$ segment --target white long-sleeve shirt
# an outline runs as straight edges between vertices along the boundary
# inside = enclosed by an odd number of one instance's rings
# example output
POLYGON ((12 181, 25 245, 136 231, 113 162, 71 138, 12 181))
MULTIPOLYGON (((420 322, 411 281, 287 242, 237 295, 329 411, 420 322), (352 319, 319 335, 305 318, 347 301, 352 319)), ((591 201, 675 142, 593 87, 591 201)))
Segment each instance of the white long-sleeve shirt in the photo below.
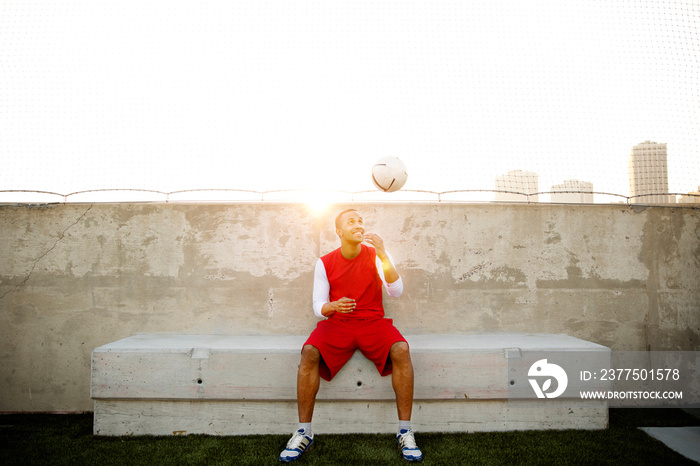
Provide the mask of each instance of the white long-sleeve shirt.
MULTIPOLYGON (((313 308, 315 315, 321 318, 325 318, 322 313, 322 309, 323 305, 329 302, 330 286, 323 261, 319 258, 315 266, 313 296, 313 308)), ((400 297, 403 291, 403 284, 402 279, 399 275, 399 279, 392 283, 387 283, 384 273, 381 260, 376 256, 375 261, 377 271, 389 295, 393 297, 400 297)), ((387 253, 388 258, 392 265, 394 264, 391 256, 387 253)))

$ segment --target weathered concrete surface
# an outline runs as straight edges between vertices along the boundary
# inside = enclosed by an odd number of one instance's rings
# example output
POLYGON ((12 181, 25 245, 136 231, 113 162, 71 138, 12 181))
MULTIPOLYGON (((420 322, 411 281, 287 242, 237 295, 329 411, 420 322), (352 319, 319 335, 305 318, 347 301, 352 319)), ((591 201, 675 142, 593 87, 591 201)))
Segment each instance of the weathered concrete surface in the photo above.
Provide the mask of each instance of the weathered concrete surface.
MULTIPOLYGON (((301 204, 243 203, 235 204, 72 204, 43 207, 0 206, 0 382, 0 411, 90 411, 90 354, 94 348, 140 332, 170 332, 212 334, 308 334, 317 321, 311 310, 312 270, 317 257, 339 245, 332 226, 335 214, 346 205, 316 216, 301 204)), ((368 229, 382 235, 406 283, 403 297, 387 300, 387 313, 405 334, 487 331, 563 333, 619 350, 700 350, 700 210, 657 207, 643 209, 624 206, 405 204, 367 204, 354 204, 363 213, 368 229)))
MULTIPOLYGON (((92 355, 91 398, 102 400, 110 399, 173 400, 195 399, 203 401, 222 400, 296 401, 296 378, 300 350, 307 336, 301 335, 260 335, 250 336, 160 334, 139 334, 96 348, 92 355)), ((575 360, 565 368, 573 374, 591 367, 610 367, 611 350, 600 345, 565 335, 527 333, 483 332, 476 334, 438 334, 404 335, 411 348, 411 356, 417 381, 414 393, 414 400, 475 400, 514 399, 519 392, 511 392, 510 381, 526 388, 527 396, 534 396, 526 379, 519 379, 512 370, 525 377, 534 360, 522 356, 522 352, 546 353, 567 352, 586 355, 585 365, 578 366, 575 360)), ((331 383, 322 380, 317 400, 396 400, 390 377, 380 377, 373 363, 357 351, 331 383)), ((572 378, 568 385, 569 391, 560 398, 574 396, 578 402, 578 390, 609 390, 607 383, 581 382, 572 378)))
MULTIPOLYGON (((254 435, 263 432, 260 428, 268 428, 265 433, 287 435, 296 429, 298 416, 296 401, 265 402, 251 402, 172 400, 153 401, 147 400, 120 401, 98 400, 94 409, 95 418, 94 433, 101 436, 174 435, 204 434, 209 435, 254 435)), ((461 400, 443 400, 436 402, 416 400, 413 405, 412 425, 416 432, 452 432, 583 429, 588 430, 605 428, 608 417, 608 407, 604 402, 589 400, 573 407, 569 400, 552 399, 545 403, 535 400, 494 400, 475 402, 461 400)), ((314 431, 325 434, 376 433, 396 434, 396 401, 343 401, 317 403, 314 412, 314 431)))
MULTIPOLYGON (((170 435, 177 432, 224 435, 259 434, 285 434, 293 430, 296 414, 285 419, 279 414, 295 405, 297 366, 305 335, 191 335, 158 333, 136 335, 96 348, 92 354, 91 396, 95 400, 94 433, 100 435, 170 435), (229 414, 228 423, 213 422, 221 409, 229 414), (186 401, 198 401, 196 407, 186 401)), ((581 400, 579 390, 609 390, 609 383, 600 381, 595 386, 570 378, 566 392, 557 397, 557 406, 539 406, 528 382, 528 369, 541 355, 565 352, 576 355, 565 368, 573 374, 590 367, 610 367, 611 351, 603 346, 568 336, 530 333, 481 332, 474 334, 436 334, 404 335, 410 346, 416 381, 414 399, 421 424, 418 431, 463 432, 479 430, 548 429, 605 429, 608 423, 607 401, 581 400)), ((395 397, 391 377, 380 377, 374 364, 357 351, 331 383, 321 380, 316 407, 323 413, 317 426, 324 432, 396 432, 395 397), (363 416, 372 412, 372 423, 363 416)))

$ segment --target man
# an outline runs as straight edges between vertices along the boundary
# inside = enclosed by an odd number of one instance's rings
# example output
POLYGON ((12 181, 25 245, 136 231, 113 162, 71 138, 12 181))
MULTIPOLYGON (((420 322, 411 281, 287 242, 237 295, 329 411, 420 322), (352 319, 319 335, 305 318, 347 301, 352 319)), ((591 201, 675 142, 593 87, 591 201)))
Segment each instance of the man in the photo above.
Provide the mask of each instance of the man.
POLYGON ((385 320, 382 298, 382 284, 390 296, 397 297, 403 293, 403 282, 384 246, 383 240, 375 234, 365 233, 363 219, 355 209, 342 211, 336 218, 335 227, 341 242, 340 248, 320 258, 316 263, 313 294, 314 313, 325 320, 320 321, 303 346, 297 381, 297 395, 300 426, 280 455, 280 461, 289 462, 296 460, 313 444, 312 417, 321 377, 330 381, 359 348, 366 357, 373 361, 382 376, 392 374, 392 385, 395 392, 399 423, 397 438, 404 460, 421 461, 422 453, 416 446, 410 423, 413 399, 413 369, 408 344, 389 318, 385 320))

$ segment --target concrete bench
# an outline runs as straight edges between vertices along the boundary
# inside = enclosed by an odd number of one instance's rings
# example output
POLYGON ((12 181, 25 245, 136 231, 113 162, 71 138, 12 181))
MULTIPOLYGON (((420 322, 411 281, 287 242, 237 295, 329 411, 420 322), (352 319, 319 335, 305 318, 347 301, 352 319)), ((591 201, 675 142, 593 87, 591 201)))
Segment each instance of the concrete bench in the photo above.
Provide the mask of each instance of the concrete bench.
MULTIPOLYGON (((236 435, 245 434, 289 434, 297 426, 296 373, 305 336, 252 336, 139 334, 96 348, 92 355, 91 396, 94 400, 94 434, 99 435, 168 435, 191 434, 236 435)), ((413 416, 414 430, 421 432, 454 432, 541 429, 604 429, 608 422, 607 402, 601 401, 583 401, 574 397, 540 400, 513 395, 512 388, 530 386, 521 375, 514 375, 518 367, 533 363, 522 356, 532 351, 570 352, 596 358, 604 365, 610 362, 610 350, 600 345, 564 335, 507 333, 456 335, 407 335, 416 376, 413 416)), ((396 430, 397 418, 391 377, 380 377, 373 365, 358 351, 331 383, 322 381, 314 416, 314 430, 320 433, 390 433, 396 430)))

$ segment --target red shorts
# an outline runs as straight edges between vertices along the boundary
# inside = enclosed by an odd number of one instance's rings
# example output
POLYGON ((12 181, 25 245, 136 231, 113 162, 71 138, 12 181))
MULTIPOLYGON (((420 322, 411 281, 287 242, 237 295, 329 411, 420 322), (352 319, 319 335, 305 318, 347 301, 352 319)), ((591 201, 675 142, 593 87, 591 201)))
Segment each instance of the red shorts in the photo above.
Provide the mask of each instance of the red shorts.
POLYGON ((320 376, 329 382, 353 355, 356 349, 360 349, 364 356, 373 362, 382 377, 391 374, 392 366, 389 354, 392 345, 397 342, 406 341, 390 319, 382 318, 370 319, 333 318, 320 321, 305 343, 316 347, 321 355, 320 376))

